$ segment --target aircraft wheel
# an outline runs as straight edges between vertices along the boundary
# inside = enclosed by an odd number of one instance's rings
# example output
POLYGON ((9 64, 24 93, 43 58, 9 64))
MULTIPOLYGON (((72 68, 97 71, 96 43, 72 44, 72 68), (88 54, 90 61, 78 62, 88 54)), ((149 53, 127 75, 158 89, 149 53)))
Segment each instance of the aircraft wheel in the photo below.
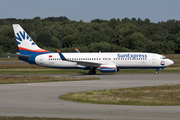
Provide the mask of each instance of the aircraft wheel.
POLYGON ((92 75, 93 73, 93 71, 89 71, 89 75, 92 75))
POLYGON ((94 71, 92 71, 93 74, 97 74, 96 73, 95 69, 94 71))

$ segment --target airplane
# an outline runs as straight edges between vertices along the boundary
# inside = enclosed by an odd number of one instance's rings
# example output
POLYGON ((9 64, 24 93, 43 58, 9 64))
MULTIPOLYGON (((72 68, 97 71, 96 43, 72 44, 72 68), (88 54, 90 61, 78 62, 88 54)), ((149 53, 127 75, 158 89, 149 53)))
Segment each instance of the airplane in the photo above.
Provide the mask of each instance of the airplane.
POLYGON ((89 75, 96 74, 96 70, 100 70, 100 72, 108 72, 106 73, 116 72, 120 70, 121 69, 156 69, 157 74, 159 70, 163 70, 166 67, 171 65, 175 63, 171 60, 162 55, 154 53, 138 52, 113 52, 81 53, 63 53, 58 50, 58 53, 57 53, 42 49, 35 44, 35 43, 19 24, 13 24, 13 27, 15 35, 19 50, 19 53, 17 53, 19 59, 28 63, 46 67, 62 69, 86 69, 90 70, 89 75))

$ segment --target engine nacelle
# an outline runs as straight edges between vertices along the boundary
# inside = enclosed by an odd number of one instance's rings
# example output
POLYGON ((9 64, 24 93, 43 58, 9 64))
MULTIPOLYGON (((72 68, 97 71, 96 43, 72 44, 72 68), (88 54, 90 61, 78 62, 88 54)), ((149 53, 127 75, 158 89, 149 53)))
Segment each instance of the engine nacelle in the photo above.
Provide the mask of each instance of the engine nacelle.
POLYGON ((117 70, 117 69, 116 65, 101 65, 100 68, 100 72, 116 72, 117 70))

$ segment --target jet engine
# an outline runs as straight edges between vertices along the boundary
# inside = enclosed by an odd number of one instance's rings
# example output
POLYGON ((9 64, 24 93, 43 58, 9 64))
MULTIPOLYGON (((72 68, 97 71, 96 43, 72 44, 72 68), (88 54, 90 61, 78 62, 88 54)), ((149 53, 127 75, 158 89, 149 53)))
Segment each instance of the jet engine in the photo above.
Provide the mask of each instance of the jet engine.
POLYGON ((116 65, 101 65, 100 67, 100 71, 103 72, 116 72, 117 70, 117 69, 116 65))

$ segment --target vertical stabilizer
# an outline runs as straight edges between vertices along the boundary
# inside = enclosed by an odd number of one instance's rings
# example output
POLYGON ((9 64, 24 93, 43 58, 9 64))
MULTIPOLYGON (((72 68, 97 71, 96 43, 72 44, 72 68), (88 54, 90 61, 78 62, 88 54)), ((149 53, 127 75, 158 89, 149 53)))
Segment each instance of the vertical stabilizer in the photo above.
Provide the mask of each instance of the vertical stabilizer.
POLYGON ((23 29, 19 24, 13 24, 13 27, 16 39, 20 53, 21 54, 29 55, 32 54, 37 54, 49 52, 50 51, 44 50, 38 47, 35 43, 23 29))

